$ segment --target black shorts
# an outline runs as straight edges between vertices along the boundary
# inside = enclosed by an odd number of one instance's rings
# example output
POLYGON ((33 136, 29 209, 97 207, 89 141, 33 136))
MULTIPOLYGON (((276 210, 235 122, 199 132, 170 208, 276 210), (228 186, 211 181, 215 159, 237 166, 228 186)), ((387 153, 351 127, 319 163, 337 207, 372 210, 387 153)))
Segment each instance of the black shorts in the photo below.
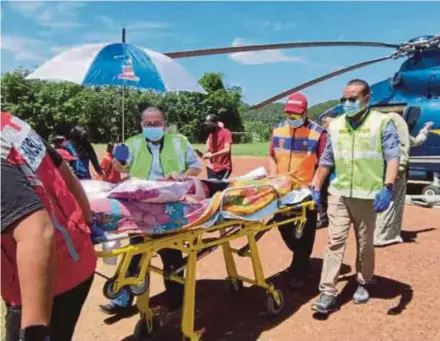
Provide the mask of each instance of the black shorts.
POLYGON ((226 169, 219 171, 213 171, 212 169, 208 168, 207 169, 207 173, 208 179, 213 179, 224 180, 228 179, 231 173, 231 169, 226 169))

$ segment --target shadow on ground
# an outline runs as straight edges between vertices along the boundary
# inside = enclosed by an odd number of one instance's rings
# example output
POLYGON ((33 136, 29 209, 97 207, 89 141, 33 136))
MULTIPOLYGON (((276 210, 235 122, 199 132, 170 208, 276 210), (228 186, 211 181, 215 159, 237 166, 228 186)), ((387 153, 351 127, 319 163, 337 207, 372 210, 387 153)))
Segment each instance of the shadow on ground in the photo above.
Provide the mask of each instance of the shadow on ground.
MULTIPOLYGON (((380 299, 389 300, 400 297, 398 304, 394 307, 390 308, 387 312, 388 315, 398 315, 402 313, 413 299, 413 291, 411 286, 407 284, 380 276, 374 276, 374 282, 369 289, 371 299, 379 298, 380 299)), ((341 307, 351 301, 354 293, 358 285, 355 276, 351 276, 347 278, 347 284, 346 284, 338 297, 338 302, 341 307)))
MULTIPOLYGON (((266 294, 263 289, 256 287, 244 287, 240 293, 231 293, 225 289, 225 282, 221 280, 197 280, 196 317, 195 322, 196 330, 205 329, 203 336, 203 341, 257 340, 263 332, 274 328, 289 318, 304 305, 308 303, 318 295, 318 283, 322 265, 322 259, 313 258, 311 262, 312 270, 310 279, 305 287, 299 291, 294 291, 288 287, 288 276, 286 271, 281 272, 267 279, 284 293, 284 308, 277 316, 268 316, 266 305, 266 294)), ((180 315, 173 318, 170 322, 155 340, 181 340, 180 323, 180 315)), ((152 305, 164 303, 164 295, 161 294, 152 298, 152 305)), ((341 274, 348 274, 352 268, 343 264, 341 274)), ((120 341, 131 341, 133 337, 129 336, 120 341)))
POLYGON ((407 243, 415 243, 417 238, 418 234, 430 232, 436 230, 436 228, 427 228, 423 229, 414 231, 401 231, 401 236, 404 242, 407 243))

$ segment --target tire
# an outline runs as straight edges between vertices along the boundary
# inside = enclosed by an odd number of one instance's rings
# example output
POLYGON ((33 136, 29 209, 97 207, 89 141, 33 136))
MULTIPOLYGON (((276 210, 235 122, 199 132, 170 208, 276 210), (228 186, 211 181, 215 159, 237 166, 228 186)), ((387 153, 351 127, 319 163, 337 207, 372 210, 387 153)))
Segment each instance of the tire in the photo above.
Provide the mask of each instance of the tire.
POLYGON ((142 285, 138 286, 134 285, 130 285, 129 289, 132 294, 136 296, 139 296, 146 292, 149 286, 150 282, 150 277, 148 273, 142 285))
POLYGON ((227 278, 225 282, 225 285, 226 289, 232 293, 236 293, 240 292, 243 288, 243 281, 238 279, 235 279, 227 278))
POLYGON ((277 304, 277 303, 274 297, 271 293, 268 293, 266 303, 267 307, 268 314, 274 316, 280 313, 282 310, 284 306, 284 299, 283 294, 280 290, 276 290, 277 293, 280 299, 280 304, 277 304))
POLYGON ((429 185, 425 187, 424 187, 422 191, 422 194, 427 196, 431 196, 440 195, 440 187, 438 187, 433 185, 429 185))
POLYGON ((110 300, 112 300, 118 297, 120 293, 120 291, 115 292, 113 289, 113 286, 115 282, 116 278, 114 277, 109 279, 104 283, 103 290, 103 295, 110 300))

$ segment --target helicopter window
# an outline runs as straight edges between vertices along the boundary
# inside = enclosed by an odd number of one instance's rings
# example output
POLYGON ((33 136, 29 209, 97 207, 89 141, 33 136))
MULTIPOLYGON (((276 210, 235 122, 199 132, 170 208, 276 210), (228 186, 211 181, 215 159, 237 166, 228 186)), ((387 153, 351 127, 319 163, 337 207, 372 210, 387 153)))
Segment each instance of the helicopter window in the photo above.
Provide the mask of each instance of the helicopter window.
POLYGON ((409 129, 410 132, 415 126, 421 114, 421 110, 420 107, 412 106, 406 108, 403 114, 403 118, 407 121, 409 129))

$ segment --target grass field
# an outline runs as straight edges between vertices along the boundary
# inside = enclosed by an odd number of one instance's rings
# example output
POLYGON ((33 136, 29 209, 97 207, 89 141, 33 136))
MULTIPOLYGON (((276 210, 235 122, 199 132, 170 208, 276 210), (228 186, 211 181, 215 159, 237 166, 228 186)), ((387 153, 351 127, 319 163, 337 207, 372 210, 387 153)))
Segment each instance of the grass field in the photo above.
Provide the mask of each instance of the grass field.
MULTIPOLYGON (((263 157, 268 156, 268 148, 269 142, 257 142, 250 144, 234 144, 232 150, 233 156, 246 156, 263 157)), ((95 144, 94 146, 96 151, 98 155, 102 155, 105 150, 106 146, 105 144, 95 144)), ((198 149, 203 152, 205 151, 205 144, 193 144, 193 147, 198 149)))

